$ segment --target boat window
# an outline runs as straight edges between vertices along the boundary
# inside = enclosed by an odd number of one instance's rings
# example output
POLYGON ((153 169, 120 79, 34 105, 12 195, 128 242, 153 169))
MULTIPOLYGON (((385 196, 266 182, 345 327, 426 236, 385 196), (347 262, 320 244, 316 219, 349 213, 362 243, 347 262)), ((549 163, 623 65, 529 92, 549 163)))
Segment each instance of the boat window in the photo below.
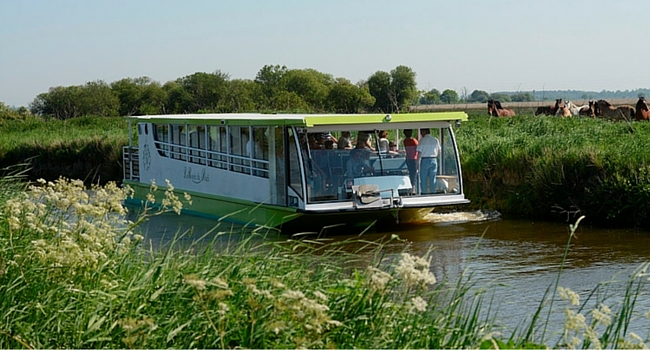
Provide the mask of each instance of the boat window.
POLYGON ((440 165, 436 185, 436 193, 445 193, 456 194, 461 192, 459 168, 457 150, 452 133, 451 128, 442 128, 440 141, 441 139, 442 154, 440 158, 440 165))
POLYGON ((188 128, 190 155, 189 159, 191 163, 206 164, 206 154, 205 149, 206 145, 205 138, 206 140, 205 130, 205 126, 189 125, 188 128))
POLYGON ((269 160, 268 164, 269 168, 270 192, 271 190, 270 197, 274 204, 281 205, 287 205, 287 186, 285 166, 284 128, 275 126, 270 128, 268 143, 269 146, 268 150, 269 160))
POLYGON ((169 144, 168 146, 169 138, 169 128, 167 124, 154 124, 153 128, 155 129, 154 138, 155 142, 155 146, 158 152, 161 156, 169 157, 169 144))
POLYGON ((297 136, 293 129, 288 129, 289 133, 288 139, 289 155, 289 186, 303 199, 303 189, 302 182, 301 169, 299 161, 299 156, 298 147, 296 141, 297 136))
POLYGON ((250 174, 250 162, 246 153, 246 148, 249 138, 249 127, 230 126, 230 136, 231 138, 229 164, 230 162, 230 170, 236 172, 250 174))
POLYGON ((172 147, 171 152, 172 158, 186 160, 185 153, 186 155, 186 149, 185 147, 187 138, 185 125, 172 125, 171 130, 171 143, 175 145, 179 145, 183 147, 175 146, 172 147))
POLYGON ((208 136, 209 140, 208 144, 209 156, 209 166, 210 166, 222 169, 228 169, 227 158, 228 151, 227 132, 226 126, 208 126, 208 136))
POLYGON ((252 173, 256 176, 268 178, 269 166, 268 162, 269 158, 269 144, 267 135, 269 131, 269 127, 253 127, 251 137, 246 146, 249 157, 253 158, 252 165, 253 169, 252 173))

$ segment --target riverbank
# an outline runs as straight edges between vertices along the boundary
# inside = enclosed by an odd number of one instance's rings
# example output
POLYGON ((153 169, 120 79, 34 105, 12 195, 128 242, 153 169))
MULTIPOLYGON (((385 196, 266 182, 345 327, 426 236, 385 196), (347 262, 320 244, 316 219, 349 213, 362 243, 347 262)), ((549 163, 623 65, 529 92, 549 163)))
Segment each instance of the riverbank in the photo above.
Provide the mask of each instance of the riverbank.
MULTIPOLYGON (((570 222, 583 214, 587 223, 623 227, 650 227, 650 208, 646 204, 650 199, 650 153, 646 151, 650 140, 650 122, 611 122, 597 119, 544 117, 527 114, 508 119, 490 118, 483 112, 468 110, 469 120, 461 125, 456 131, 461 158, 466 196, 472 201, 465 209, 486 209, 497 210, 505 216, 570 222)), ((122 180, 121 149, 128 141, 127 123, 122 118, 99 118, 86 117, 62 121, 41 121, 37 119, 2 121, 3 137, 0 141, 0 167, 29 161, 32 167, 29 172, 30 179, 54 180, 61 176, 83 180, 87 184, 122 180)))

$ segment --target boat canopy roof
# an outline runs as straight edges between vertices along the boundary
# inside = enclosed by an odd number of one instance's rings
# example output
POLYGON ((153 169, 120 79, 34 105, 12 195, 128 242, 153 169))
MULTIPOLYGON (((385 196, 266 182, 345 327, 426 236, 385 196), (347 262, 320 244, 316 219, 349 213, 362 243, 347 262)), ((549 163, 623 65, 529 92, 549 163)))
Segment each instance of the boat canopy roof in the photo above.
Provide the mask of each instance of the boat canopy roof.
POLYGON ((430 112, 428 113, 381 114, 266 114, 244 113, 220 114, 188 114, 129 116, 124 118, 140 122, 163 123, 176 124, 180 123, 193 124, 207 124, 253 126, 292 126, 313 127, 375 124, 386 124, 387 128, 391 124, 443 121, 467 121, 467 114, 463 112, 430 112))

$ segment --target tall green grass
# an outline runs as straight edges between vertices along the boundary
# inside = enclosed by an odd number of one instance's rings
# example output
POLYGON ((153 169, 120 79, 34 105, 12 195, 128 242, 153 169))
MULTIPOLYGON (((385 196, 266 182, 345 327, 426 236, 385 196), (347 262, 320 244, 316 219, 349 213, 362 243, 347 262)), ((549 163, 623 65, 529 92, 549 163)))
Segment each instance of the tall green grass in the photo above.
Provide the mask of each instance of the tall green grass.
POLYGON ((0 127, 3 136, 0 140, 0 166, 5 167, 29 162, 30 168, 27 174, 32 181, 40 178, 55 180, 60 176, 84 180, 87 185, 120 180, 122 176, 121 162, 122 154, 122 147, 128 143, 128 123, 122 118, 84 117, 66 120, 45 120, 35 117, 22 119, 0 119, 0 127))
POLYGON ((472 200, 474 207, 496 209, 507 215, 526 217, 575 219, 584 214, 590 222, 622 226, 634 225, 648 227, 650 223, 650 207, 644 204, 650 200, 650 153, 646 150, 650 142, 650 122, 615 123, 598 119, 545 117, 526 115, 509 118, 493 118, 471 114, 469 120, 456 131, 462 162, 466 196, 472 200))
MULTIPOLYGON (((260 229, 243 238, 216 223, 213 230, 188 245, 180 244, 185 233, 181 233, 164 249, 152 249, 140 236, 138 223, 157 213, 146 209, 136 222, 126 221, 120 201, 130 192, 112 185, 94 187, 90 196, 80 181, 60 180, 53 182, 41 181, 24 191, 14 192, 1 208, 0 231, 0 347, 9 348, 350 348, 541 348, 547 345, 561 347, 630 347, 644 344, 628 327, 646 278, 641 272, 631 278, 622 307, 599 304, 596 310, 582 309, 574 292, 560 287, 560 275, 551 297, 540 304, 538 315, 523 332, 502 336, 488 294, 475 288, 469 274, 454 282, 432 274, 429 267, 433 249, 423 256, 409 254, 409 245, 395 236, 383 241, 368 242, 361 239, 336 243, 325 240, 259 240, 272 233, 260 229), (543 316, 548 302, 555 300, 555 291, 569 302, 564 336, 557 340, 548 338, 543 316), (388 253, 389 248, 401 247, 401 254, 388 253), (232 243, 215 245, 224 238, 232 238, 232 243), (341 247, 352 244, 357 248, 352 251, 341 247)), ((170 194, 163 205, 164 211, 177 209, 180 199, 170 194)))

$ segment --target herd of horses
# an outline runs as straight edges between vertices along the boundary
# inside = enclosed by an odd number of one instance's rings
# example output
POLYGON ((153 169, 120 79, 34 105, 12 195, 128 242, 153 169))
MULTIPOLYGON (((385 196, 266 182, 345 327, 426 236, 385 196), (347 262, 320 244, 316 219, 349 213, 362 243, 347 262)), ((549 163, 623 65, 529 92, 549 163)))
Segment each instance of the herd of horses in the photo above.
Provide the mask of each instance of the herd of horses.
MULTIPOLYGON (((644 97, 640 97, 635 107, 628 105, 624 105, 614 106, 606 100, 589 101, 587 105, 579 106, 570 101, 565 101, 561 99, 556 99, 555 104, 547 106, 539 106, 535 112, 536 116, 541 114, 554 116, 567 117, 575 116, 598 117, 613 120, 626 120, 628 121, 632 119, 650 121, 650 109, 644 97)), ((488 100, 488 114, 491 116, 501 117, 516 116, 514 109, 503 108, 499 100, 488 100)))

